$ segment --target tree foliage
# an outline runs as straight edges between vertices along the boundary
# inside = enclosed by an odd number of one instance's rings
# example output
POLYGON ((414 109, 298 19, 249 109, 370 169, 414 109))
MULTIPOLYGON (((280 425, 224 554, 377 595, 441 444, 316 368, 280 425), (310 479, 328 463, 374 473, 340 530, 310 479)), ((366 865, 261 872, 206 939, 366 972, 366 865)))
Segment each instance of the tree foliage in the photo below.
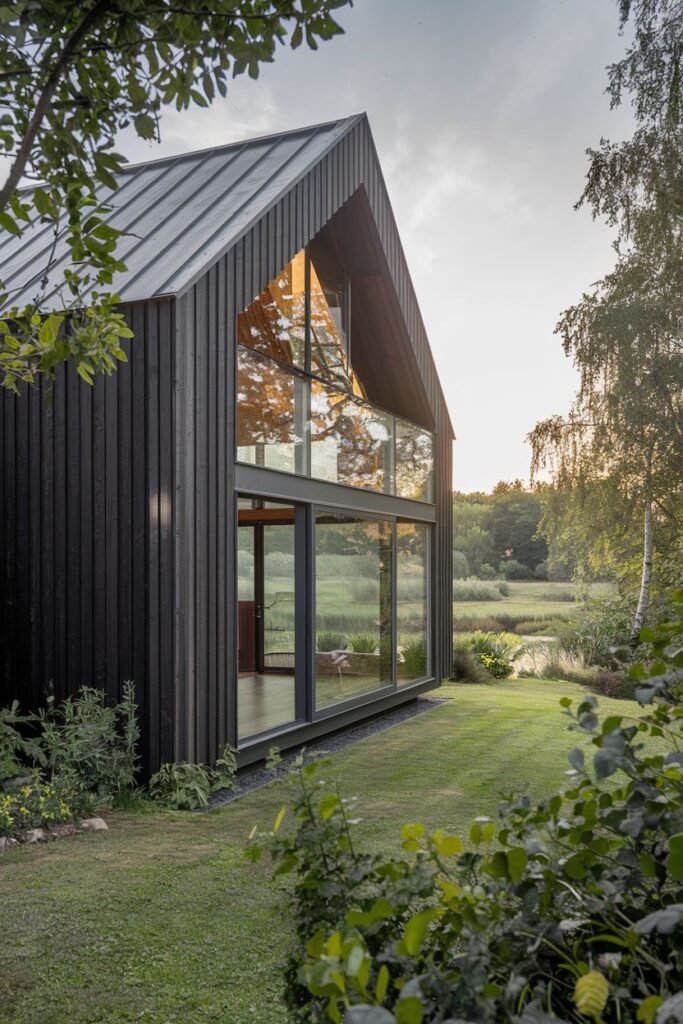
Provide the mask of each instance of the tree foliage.
POLYGON ((21 382, 32 382, 38 373, 53 374, 57 363, 71 356, 86 381, 97 371, 112 372, 118 360, 126 359, 119 339, 131 336, 116 308, 117 295, 110 290, 116 273, 125 269, 115 252, 120 233, 107 222, 108 202, 125 159, 114 148, 117 133, 131 125, 142 139, 159 140, 161 107, 173 103, 178 110, 209 106, 217 96, 225 96, 230 78, 245 73, 257 78, 260 65, 273 60, 278 45, 288 41, 293 49, 305 42, 312 48, 342 31, 331 13, 353 0, 211 0, 87 0, 76 5, 68 0, 19 0, 0 8, 0 155, 10 169, 0 191, 0 232, 20 237, 34 221, 48 228, 52 238, 64 233, 73 263, 55 291, 49 278, 54 246, 38 259, 31 285, 36 291, 29 306, 18 309, 12 305, 12 281, 0 289, 0 307, 6 317, 0 329, 0 369, 3 385, 16 389, 21 382), (26 180, 35 184, 25 191, 18 186, 26 180), (60 315, 43 313, 45 309, 59 309, 60 315), (69 313, 66 329, 62 312, 69 313))
POLYGON ((545 540, 536 534, 542 513, 540 491, 527 491, 520 481, 509 482, 501 481, 495 487, 492 494, 476 493, 469 494, 455 493, 453 501, 453 537, 454 549, 462 554, 472 575, 484 578, 490 575, 499 575, 507 562, 513 559, 524 567, 527 577, 531 578, 537 566, 547 558, 548 550, 545 540))
POLYGON ((585 542, 593 531, 593 555, 583 556, 583 564, 627 563, 641 546, 641 587, 634 619, 634 635, 641 626, 649 598, 650 577, 658 555, 671 558, 671 541, 680 529, 680 511, 683 488, 683 257, 681 249, 683 127, 681 100, 681 56, 683 52, 683 5, 673 0, 621 0, 620 9, 621 28, 632 22, 634 34, 624 59, 608 68, 608 89, 613 107, 631 97, 637 125, 633 137, 615 145, 603 139, 598 149, 591 151, 587 184, 580 201, 617 228, 615 268, 563 314, 557 327, 565 352, 579 371, 579 390, 569 414, 540 422, 531 433, 532 473, 550 467, 556 489, 572 496, 565 506, 552 502, 546 507, 545 531, 556 535, 579 524, 575 534, 585 542))
POLYGON ((292 831, 282 830, 283 808, 272 833, 255 837, 248 853, 256 859, 269 849, 278 875, 291 874, 295 935, 285 974, 286 998, 291 1020, 367 1024, 423 1024, 468 1021, 495 1024, 554 1024, 592 1020, 608 1024, 663 1024, 680 1020, 683 985, 683 756, 680 752, 683 723, 680 690, 683 680, 683 594, 674 598, 678 616, 641 636, 652 647, 653 659, 631 669, 647 714, 634 720, 618 714, 600 719, 596 698, 560 701, 582 741, 569 753, 570 784, 540 801, 512 794, 502 802, 498 819, 477 818, 466 841, 440 830, 430 835, 419 822, 403 825, 401 856, 373 855, 357 847, 353 833, 358 809, 336 789, 316 782, 316 766, 299 764, 301 787, 292 831))

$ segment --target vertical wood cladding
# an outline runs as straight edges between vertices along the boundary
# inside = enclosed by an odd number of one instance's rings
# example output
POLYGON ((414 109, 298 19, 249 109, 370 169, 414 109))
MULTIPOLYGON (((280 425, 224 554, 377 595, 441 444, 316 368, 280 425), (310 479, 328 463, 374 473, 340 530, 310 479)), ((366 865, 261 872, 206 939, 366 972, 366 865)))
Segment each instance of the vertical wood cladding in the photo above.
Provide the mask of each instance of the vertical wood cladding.
POLYGON ((126 345, 130 361, 109 378, 99 377, 92 389, 83 383, 72 368, 61 367, 51 393, 44 382, 18 398, 3 390, 0 394, 0 450, 3 461, 0 490, 4 529, 0 532, 0 606, 4 611, 0 635, 2 703, 17 697, 25 707, 41 705, 50 691, 59 699, 85 685, 103 688, 110 699, 119 699, 125 680, 134 680, 141 709, 146 767, 172 755, 173 586, 171 573, 173 562, 172 506, 174 464, 172 442, 173 302, 154 301, 124 308, 137 337, 126 345))

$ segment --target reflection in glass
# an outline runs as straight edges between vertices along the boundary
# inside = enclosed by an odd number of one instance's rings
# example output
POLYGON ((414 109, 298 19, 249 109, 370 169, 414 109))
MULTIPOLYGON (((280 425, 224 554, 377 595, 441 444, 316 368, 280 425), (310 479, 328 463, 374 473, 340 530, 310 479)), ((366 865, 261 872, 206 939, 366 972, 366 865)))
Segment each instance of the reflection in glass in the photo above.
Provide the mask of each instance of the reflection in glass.
POLYGON ((429 673, 429 529, 425 524, 400 521, 397 525, 397 545, 396 562, 397 584, 397 681, 399 685, 427 677, 429 673))
POLYGON ((359 517, 316 513, 316 656, 316 708, 320 709, 392 685, 392 639, 391 591, 392 537, 391 525, 387 521, 364 519, 359 517))
POLYGON ((360 403, 344 393, 331 390, 316 380, 311 380, 310 475, 318 479, 381 491, 389 492, 391 488, 391 434, 392 418, 389 414, 365 404, 360 403))
POLYGON ((303 369, 305 364, 305 253, 303 249, 238 317, 238 339, 240 343, 287 364, 303 369))
POLYGON ((270 359, 263 358, 238 344, 237 417, 237 457, 239 461, 292 473, 306 472, 304 452, 305 415, 303 408, 306 390, 305 382, 270 359))
POLYGON ((348 350, 348 277, 338 264, 321 251, 311 255, 310 270, 310 335, 311 341, 310 372, 349 389, 350 385, 348 350))
POLYGON ((395 494, 401 497, 431 502, 433 498, 433 439, 432 434, 411 422, 396 418, 395 464, 395 494))
POLYGON ((295 564, 295 507, 286 504, 239 498, 238 505, 237 575, 238 582, 238 735, 241 740, 287 725, 295 720, 295 647, 296 587, 295 564))

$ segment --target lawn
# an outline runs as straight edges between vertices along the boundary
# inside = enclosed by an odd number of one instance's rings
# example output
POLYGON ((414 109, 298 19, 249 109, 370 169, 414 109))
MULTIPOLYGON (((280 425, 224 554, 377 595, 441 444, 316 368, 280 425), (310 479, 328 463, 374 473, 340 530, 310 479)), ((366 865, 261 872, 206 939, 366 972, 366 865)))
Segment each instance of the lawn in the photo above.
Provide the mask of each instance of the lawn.
MULTIPOLYGON (((110 831, 0 854, 0 905, 2 909, 2 942, 0 946, 0 1021, 4 1024, 90 1024, 140 1021, 149 1024, 247 1024, 284 1024, 277 961, 288 935, 282 895, 270 881, 266 865, 253 866, 243 860, 243 842, 254 824, 268 825, 293 792, 293 778, 266 787, 216 812, 200 814, 160 812, 109 815, 110 831)), ((462 685, 437 691, 451 701, 336 754, 328 773, 339 780, 345 793, 361 796, 359 839, 374 848, 395 846, 401 822, 414 820, 464 833, 476 814, 494 813, 501 789, 523 789, 537 796, 563 779, 566 751, 577 743, 557 705, 561 695, 581 696, 582 690, 569 684, 522 680, 478 686, 462 685)), ((604 711, 635 712, 638 706, 604 699, 604 711)))

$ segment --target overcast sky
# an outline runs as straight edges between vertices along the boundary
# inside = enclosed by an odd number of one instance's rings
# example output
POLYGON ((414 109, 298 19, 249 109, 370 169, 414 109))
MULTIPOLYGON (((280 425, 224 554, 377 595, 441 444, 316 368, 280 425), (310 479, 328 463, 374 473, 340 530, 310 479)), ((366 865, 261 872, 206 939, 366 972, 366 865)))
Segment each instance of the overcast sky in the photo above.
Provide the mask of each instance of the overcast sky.
POLYGON ((611 234, 586 211, 574 212, 586 170, 585 149, 604 136, 615 138, 628 134, 628 112, 611 112, 605 95, 606 65, 623 54, 624 40, 618 36, 616 0, 356 0, 354 8, 338 13, 347 34, 325 44, 316 52, 283 50, 256 82, 243 77, 232 84, 227 98, 206 111, 163 114, 161 148, 125 135, 119 147, 131 160, 142 160, 367 111, 418 297, 457 434, 454 481, 457 490, 489 490, 498 479, 528 478, 529 450, 523 438, 539 418, 566 411, 575 390, 575 374, 553 332, 559 314, 612 265, 611 234))

